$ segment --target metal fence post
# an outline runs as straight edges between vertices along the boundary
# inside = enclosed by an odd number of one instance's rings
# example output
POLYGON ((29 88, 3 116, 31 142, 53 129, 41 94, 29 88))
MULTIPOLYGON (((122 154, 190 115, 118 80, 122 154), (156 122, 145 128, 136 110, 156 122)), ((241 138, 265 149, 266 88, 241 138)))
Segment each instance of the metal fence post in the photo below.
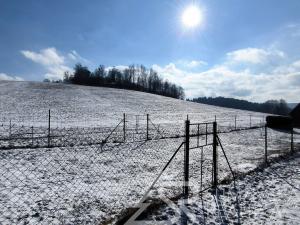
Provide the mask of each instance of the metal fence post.
POLYGON ((127 114, 123 113, 123 137, 124 143, 126 140, 126 115, 127 114))
POLYGON ((188 195, 189 181, 189 151, 190 127, 190 121, 188 120, 186 120, 185 125, 185 144, 184 161, 184 190, 183 188, 184 194, 184 198, 187 199, 188 199, 188 195))
POLYGON ((48 147, 50 147, 51 142, 50 138, 52 137, 50 137, 51 133, 50 135, 51 123, 51 113, 49 108, 48 117, 48 147))
POLYGON ((34 129, 32 125, 31 129, 31 133, 32 141, 31 145, 33 146, 34 144, 34 129))
POLYGON ((267 153, 267 148, 268 144, 267 133, 267 125, 265 125, 265 164, 266 166, 268 162, 267 153))
POLYGON ((205 130, 206 134, 205 136, 207 137, 205 137, 206 141, 206 146, 208 142, 208 124, 206 122, 206 132, 205 130))
POLYGON ((218 176, 217 159, 217 123, 215 122, 213 122, 213 185, 212 183, 213 188, 217 188, 218 180, 218 176))
POLYGON ((252 125, 252 116, 250 114, 250 129, 252 125))
POLYGON ((237 116, 235 114, 235 131, 237 128, 237 116))
POLYGON ((12 144, 11 142, 13 141, 11 141, 12 131, 12 127, 11 120, 10 118, 9 125, 9 146, 13 145, 12 144))
MULTIPOLYGON (((189 182, 189 152, 190 126, 190 122, 187 117, 187 119, 185 122, 185 139, 184 158, 184 175, 183 194, 183 201, 184 205, 182 206, 184 207, 188 204, 188 200, 189 182)), ((187 225, 188 223, 188 218, 186 212, 183 211, 185 210, 181 210, 181 220, 182 218, 181 224, 183 225, 187 225)))
POLYGON ((197 126, 197 148, 199 146, 199 142, 200 130, 199 123, 197 126))
POLYGON ((293 154, 294 150, 294 141, 293 138, 294 140, 294 135, 293 126, 291 128, 291 151, 293 154))
POLYGON ((149 140, 149 114, 146 115, 147 120, 146 127, 146 139, 149 140))
POLYGON ((140 115, 136 115, 136 127, 135 128, 137 134, 138 132, 138 122, 139 124, 138 117, 140 115))

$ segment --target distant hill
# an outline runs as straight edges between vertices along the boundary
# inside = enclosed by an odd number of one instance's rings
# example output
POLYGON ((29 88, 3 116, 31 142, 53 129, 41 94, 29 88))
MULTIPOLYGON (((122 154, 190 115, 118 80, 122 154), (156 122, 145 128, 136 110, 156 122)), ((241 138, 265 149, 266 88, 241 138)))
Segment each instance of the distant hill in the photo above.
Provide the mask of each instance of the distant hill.
POLYGON ((284 100, 271 100, 267 101, 264 103, 255 103, 244 100, 234 99, 235 98, 215 97, 216 98, 208 97, 198 97, 200 98, 195 98, 190 101, 211 105, 225 107, 237 109, 247 110, 251 111, 267 113, 282 115, 287 115, 290 111, 290 109, 287 104, 284 100))

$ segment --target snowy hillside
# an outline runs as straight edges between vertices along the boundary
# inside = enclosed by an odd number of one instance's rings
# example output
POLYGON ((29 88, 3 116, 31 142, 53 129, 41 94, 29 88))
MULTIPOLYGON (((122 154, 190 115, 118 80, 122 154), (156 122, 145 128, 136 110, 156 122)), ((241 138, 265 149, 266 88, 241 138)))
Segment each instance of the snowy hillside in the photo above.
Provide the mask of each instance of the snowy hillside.
POLYGON ((234 120, 234 115, 238 116, 237 120, 242 120, 249 124, 249 115, 253 115, 252 119, 261 121, 265 114, 246 111, 232 109, 199 104, 141 92, 109 88, 60 84, 33 82, 20 82, 0 81, 0 119, 4 117, 22 122, 34 120, 42 122, 46 121, 48 109, 51 109, 51 113, 54 120, 61 122, 87 126, 98 124, 104 126, 115 125, 119 118, 122 118, 123 113, 130 115, 140 115, 148 113, 158 122, 178 122, 183 123, 188 113, 190 120, 205 121, 213 121, 215 114, 218 121, 223 120, 234 120), (86 123, 82 121, 91 121, 86 123))
MULTIPOLYGON (((80 143, 78 133, 66 134, 64 129, 51 130, 53 136, 63 136, 71 144, 64 146, 55 146, 51 148, 33 144, 19 149, 8 139, 9 148, 0 150, 0 188, 0 224, 101 224, 110 220, 114 221, 121 212, 139 202, 147 190, 178 148, 179 152, 150 192, 151 196, 178 196, 182 191, 183 165, 183 136, 168 138, 133 139, 129 141, 100 143, 101 138, 98 132, 103 128, 110 130, 119 123, 126 112, 126 125, 140 126, 145 114, 149 113, 152 125, 159 127, 151 135, 160 135, 160 127, 173 129, 174 135, 184 131, 183 127, 187 114, 192 122, 215 121, 215 116, 220 128, 232 127, 236 119, 238 127, 248 128, 242 130, 236 129, 231 133, 221 133, 220 137, 232 167, 237 174, 249 172, 264 162, 265 152, 265 145, 264 127, 248 127, 264 122, 265 114, 204 105, 140 92, 116 89, 59 84, 28 82, 9 82, 1 81, 0 86, 0 122, 5 124, 0 130, 5 138, 14 137, 14 128, 19 126, 19 130, 23 131, 20 125, 47 126, 48 110, 51 109, 51 123, 59 126, 78 127, 84 134, 88 131, 95 135, 88 137, 99 141, 84 145, 80 143), (97 130, 84 129, 82 127, 97 127, 97 130), (174 125, 179 124, 178 130, 174 130, 174 125)), ((193 195, 197 195, 200 184, 206 187, 210 185, 212 160, 211 145, 191 151, 190 156, 191 175, 190 180, 193 195)), ((290 135, 268 130, 268 154, 269 160, 290 151, 290 135)), ((223 154, 219 150, 219 180, 225 180, 231 174, 223 154)), ((205 135, 191 140, 191 146, 198 142, 204 143, 211 142, 212 134, 205 135)), ((24 131, 26 140, 33 143, 35 137, 33 132, 24 131)), ((134 135, 138 136, 141 129, 145 132, 145 127, 139 127, 134 135)), ((34 129, 38 134, 41 130, 34 129)))

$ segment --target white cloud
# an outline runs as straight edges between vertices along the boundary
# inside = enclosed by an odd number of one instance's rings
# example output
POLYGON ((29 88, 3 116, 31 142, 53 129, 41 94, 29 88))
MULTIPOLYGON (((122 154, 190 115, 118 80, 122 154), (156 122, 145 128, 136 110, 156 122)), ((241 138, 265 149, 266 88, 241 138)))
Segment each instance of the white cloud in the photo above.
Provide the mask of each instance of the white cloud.
MULTIPOLYGON (((45 77, 52 80, 62 79, 64 75, 64 72, 68 71, 72 71, 72 69, 67 65, 66 58, 57 51, 56 48, 50 47, 52 48, 49 48, 43 49, 38 52, 28 51, 30 50, 25 50, 21 51, 21 54, 32 61, 43 66, 47 72, 46 71, 45 77)), ((70 54, 75 57, 79 57, 79 55, 75 52, 77 51, 72 51, 70 54)))
POLYGON ((207 64, 207 62, 200 60, 190 60, 192 61, 184 60, 180 60, 175 64, 177 64, 184 67, 185 68, 191 69, 198 68, 202 66, 208 65, 207 64))
MULTIPOLYGON (((289 64, 278 64, 268 58, 268 57, 273 58, 275 53, 280 57, 287 57, 284 53, 279 51, 273 50, 271 55, 267 50, 263 51, 259 51, 265 58, 259 58, 264 60, 266 64, 263 66, 273 69, 264 71, 263 69, 258 71, 252 69, 257 66, 251 63, 248 65, 241 68, 234 66, 226 59, 222 64, 214 66, 205 71, 199 72, 190 72, 189 70, 179 69, 173 62, 165 66, 153 65, 153 69, 157 70, 163 77, 182 86, 185 90, 187 98, 203 96, 216 96, 235 97, 255 101, 265 101, 269 99, 275 99, 284 98, 289 101, 298 103, 300 94, 300 61, 296 61, 289 64)), ((251 58, 252 62, 261 62, 257 59, 251 58)), ((243 51, 237 51, 240 52, 248 52, 247 50, 243 51)), ((238 59, 245 59, 244 56, 238 59)))
POLYGON ((0 82, 1 80, 14 81, 24 81, 24 79, 20 77, 14 76, 10 76, 4 73, 0 73, 0 82))
POLYGON ((277 50, 270 49, 272 50, 268 50, 256 48, 244 48, 246 49, 241 49, 227 53, 227 60, 232 63, 245 63, 258 64, 262 64, 266 63, 272 58, 285 58, 285 54, 281 51, 277 50))
POLYGON ((59 54, 55 48, 49 48, 41 50, 39 53, 37 53, 32 51, 24 50, 20 52, 27 58, 37 63, 47 66, 55 65, 59 65, 64 64, 65 60, 63 56, 59 55, 59 54))
POLYGON ((296 68, 300 68, 300 60, 294 62, 293 61, 292 66, 296 68))
POLYGON ((155 64, 151 67, 160 74, 166 79, 167 79, 172 82, 179 83, 181 79, 183 79, 186 73, 185 71, 178 69, 174 63, 170 63, 164 67, 162 67, 156 64, 155 64))

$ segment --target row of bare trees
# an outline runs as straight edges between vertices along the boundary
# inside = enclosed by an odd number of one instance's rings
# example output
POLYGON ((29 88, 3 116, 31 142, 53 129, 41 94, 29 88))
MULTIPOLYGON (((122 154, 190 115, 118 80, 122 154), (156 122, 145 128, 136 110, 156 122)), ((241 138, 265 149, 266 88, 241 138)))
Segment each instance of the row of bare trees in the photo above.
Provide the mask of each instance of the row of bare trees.
POLYGON ((218 106, 239 109, 254 111, 273 114, 284 115, 288 115, 290 111, 290 110, 285 100, 281 99, 282 100, 269 100, 263 103, 255 103, 244 100, 236 99, 232 98, 218 97, 197 97, 199 98, 194 98, 189 101, 191 101, 201 103, 218 106))
POLYGON ((100 86, 119 88, 147 92, 180 99, 184 99, 185 95, 182 87, 161 78, 156 71, 152 69, 148 69, 142 65, 137 66, 135 65, 131 65, 127 67, 122 69, 112 68, 105 68, 105 66, 101 65, 92 72, 86 67, 80 64, 76 64, 74 68, 74 73, 66 72, 64 78, 63 82, 77 84, 81 85, 100 86))

